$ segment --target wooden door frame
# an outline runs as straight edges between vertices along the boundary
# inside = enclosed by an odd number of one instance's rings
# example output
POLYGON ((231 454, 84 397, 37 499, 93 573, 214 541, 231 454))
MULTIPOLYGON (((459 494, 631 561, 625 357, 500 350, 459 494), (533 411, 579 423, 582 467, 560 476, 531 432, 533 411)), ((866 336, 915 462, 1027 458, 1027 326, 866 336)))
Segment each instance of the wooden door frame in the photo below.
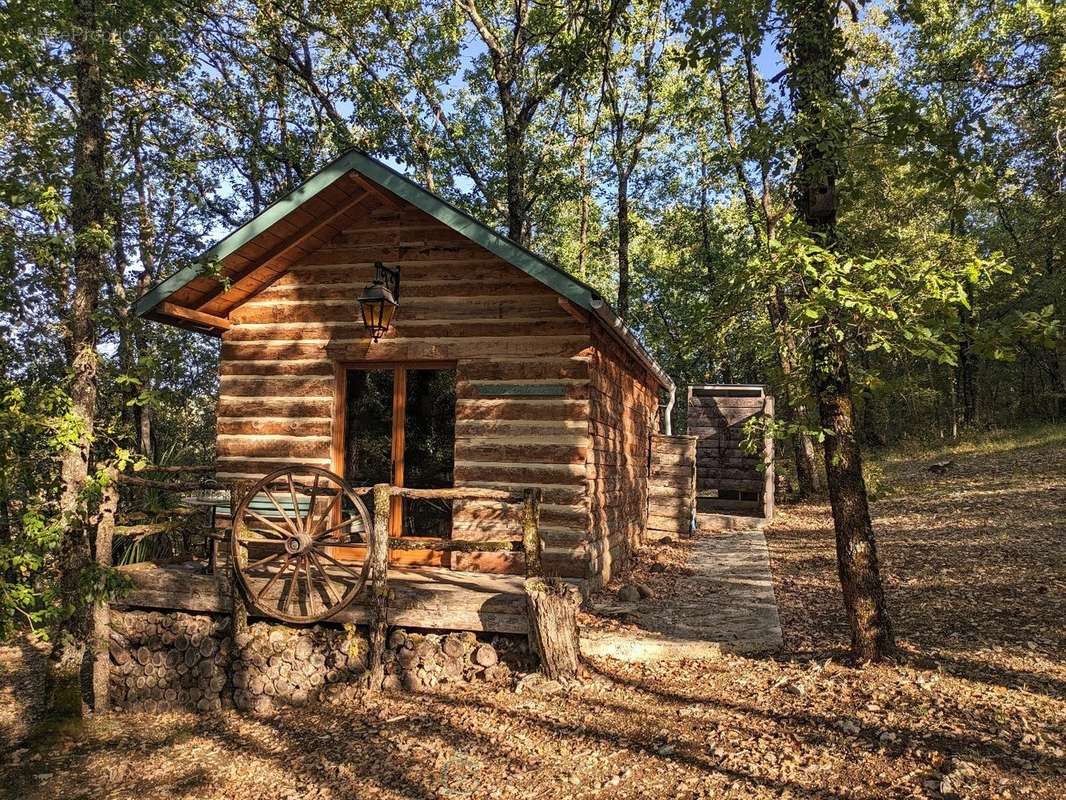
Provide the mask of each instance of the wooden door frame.
MULTIPOLYGON (((349 370, 393 370, 394 379, 391 440, 393 473, 391 481, 393 485, 402 486, 404 478, 405 427, 406 417, 406 372, 412 369, 457 369, 457 362, 453 360, 429 361, 364 360, 360 361, 334 361, 334 403, 331 430, 331 461, 333 472, 345 478, 345 444, 347 429, 347 375, 349 370)), ((397 537, 402 536, 402 497, 392 497, 390 504, 390 536, 397 537)))

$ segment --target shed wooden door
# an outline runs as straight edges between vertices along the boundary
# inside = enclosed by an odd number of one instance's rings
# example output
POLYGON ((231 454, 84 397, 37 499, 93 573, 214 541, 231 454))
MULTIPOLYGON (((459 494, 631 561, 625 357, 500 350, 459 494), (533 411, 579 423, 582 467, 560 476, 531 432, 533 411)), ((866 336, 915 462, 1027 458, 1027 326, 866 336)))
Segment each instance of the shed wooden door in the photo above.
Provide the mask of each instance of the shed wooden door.
MULTIPOLYGON (((334 424, 334 465, 353 486, 367 486, 382 482, 413 488, 439 488, 453 485, 455 396, 455 370, 452 364, 413 363, 375 364, 346 364, 338 367, 337 389, 339 397, 334 424)), ((445 538, 451 536, 451 505, 443 501, 416 501, 395 496, 390 509, 390 536, 445 538)), ((393 563, 443 565, 446 555, 440 551, 395 551, 393 563)))

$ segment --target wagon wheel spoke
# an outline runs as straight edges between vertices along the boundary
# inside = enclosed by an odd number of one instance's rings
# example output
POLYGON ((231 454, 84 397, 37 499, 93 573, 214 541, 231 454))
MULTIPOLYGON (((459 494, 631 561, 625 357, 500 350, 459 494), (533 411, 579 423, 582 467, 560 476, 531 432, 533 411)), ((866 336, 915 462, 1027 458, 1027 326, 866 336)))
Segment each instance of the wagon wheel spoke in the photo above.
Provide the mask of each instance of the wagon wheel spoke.
POLYGON ((353 516, 354 517, 349 517, 340 523, 329 528, 313 536, 314 541, 318 542, 331 533, 352 524, 357 518, 353 516))
POLYGON ((286 610, 291 608, 294 599, 298 592, 299 584, 299 577, 302 558, 294 557, 294 567, 293 572, 288 584, 287 594, 283 594, 285 601, 285 606, 286 610))
MULTIPOLYGON (((264 486, 263 489, 271 502, 285 521, 291 533, 285 535, 296 535, 298 531, 289 518, 288 515, 277 501, 273 494, 270 490, 269 486, 264 486)), ((254 513, 249 509, 248 508, 249 513, 254 513)))
MULTIPOLYGON (((315 522, 313 527, 308 531, 314 535, 314 529, 323 523, 327 522, 334 509, 337 505, 342 495, 342 491, 338 491, 324 511, 315 522)), ((336 529, 337 525, 329 531, 325 531, 322 535, 336 529)), ((320 535, 313 538, 320 538, 320 535)))
POLYGON ((307 553, 302 558, 302 562, 303 566, 305 583, 308 600, 308 610, 313 616, 315 612, 315 596, 310 568, 310 559, 307 553))
MULTIPOLYGON (((247 513, 258 521, 268 526, 281 535, 279 538, 285 539, 289 538, 292 534, 284 530, 268 519, 262 516, 257 512, 247 508, 247 513)), ((269 533, 266 531, 258 531, 262 533, 269 533)))
POLYGON ((320 479, 320 477, 316 472, 310 495, 307 516, 303 520, 303 531, 310 534, 312 531, 311 525, 314 515, 315 502, 320 479))
POLYGON ((323 550, 319 551, 319 553, 322 557, 326 559, 336 566, 339 567, 347 572, 352 576, 358 580, 362 577, 361 575, 346 564, 338 560, 323 550))
POLYGON ((304 530, 297 496, 291 471, 286 476, 292 504, 294 517, 296 518, 297 531, 300 532, 304 530))
POLYGON ((264 558, 251 563, 245 566, 244 569, 249 571, 265 565, 287 554, 285 550, 280 550, 264 558))
POLYGON ((322 577, 326 592, 329 596, 332 605, 339 605, 342 598, 337 596, 333 585, 333 581, 326 570, 314 549, 309 551, 310 559, 322 577))
POLYGON ((278 570, 256 594, 256 602, 258 605, 269 590, 287 570, 293 559, 292 555, 286 555, 285 561, 278 570))

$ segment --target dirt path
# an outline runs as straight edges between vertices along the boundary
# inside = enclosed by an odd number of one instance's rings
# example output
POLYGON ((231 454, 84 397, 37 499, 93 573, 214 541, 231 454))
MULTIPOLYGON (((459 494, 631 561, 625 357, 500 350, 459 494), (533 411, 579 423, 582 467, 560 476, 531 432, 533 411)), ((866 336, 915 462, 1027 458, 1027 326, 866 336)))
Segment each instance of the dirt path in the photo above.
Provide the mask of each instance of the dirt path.
POLYGON ((629 661, 676 660, 714 657, 724 651, 738 653, 772 653, 782 646, 782 636, 765 538, 761 530, 698 532, 691 542, 684 542, 686 573, 672 583, 659 577, 665 573, 648 571, 645 578, 652 597, 630 604, 601 599, 594 607, 594 614, 583 618, 582 647, 586 654, 629 661), (625 625, 613 625, 595 617, 624 618, 625 625))
POLYGON ((14 747, 26 738, 45 710, 45 670, 46 648, 24 637, 9 645, 0 647, 0 752, 4 752, 14 747))

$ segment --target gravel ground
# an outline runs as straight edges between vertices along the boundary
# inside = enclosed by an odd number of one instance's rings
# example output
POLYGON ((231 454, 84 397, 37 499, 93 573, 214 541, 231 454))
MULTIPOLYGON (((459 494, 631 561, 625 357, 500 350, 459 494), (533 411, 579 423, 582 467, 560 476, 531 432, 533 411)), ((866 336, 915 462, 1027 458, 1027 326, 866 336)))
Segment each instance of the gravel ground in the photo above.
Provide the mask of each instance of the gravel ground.
MULTIPOLYGON (((648 665, 593 662, 591 680, 570 688, 529 678, 512 687, 456 689, 444 694, 375 696, 353 704, 319 706, 260 721, 227 712, 212 716, 126 714, 95 721, 81 739, 8 753, 4 785, 11 797, 38 798, 499 798, 905 798, 1060 798, 1066 790, 1066 575, 1063 536, 1066 448, 1062 443, 960 455, 947 475, 933 476, 918 459, 888 466, 888 480, 897 490, 875 505, 883 568, 901 651, 893 662, 859 669, 847 663, 847 635, 836 584, 830 521, 824 505, 786 508, 768 534, 785 637, 785 655, 758 658, 724 655, 712 660, 648 665)), ((684 573, 685 542, 643 550, 635 576, 662 594, 684 573)))

